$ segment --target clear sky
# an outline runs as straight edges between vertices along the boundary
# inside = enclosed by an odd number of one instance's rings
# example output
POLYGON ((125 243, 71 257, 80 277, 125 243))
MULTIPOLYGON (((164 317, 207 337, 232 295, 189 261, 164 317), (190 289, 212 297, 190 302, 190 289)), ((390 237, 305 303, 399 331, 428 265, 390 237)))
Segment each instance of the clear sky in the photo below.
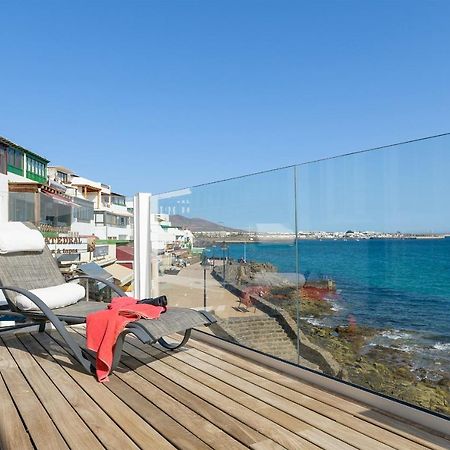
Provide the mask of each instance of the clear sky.
POLYGON ((154 204, 155 211, 205 219, 228 226, 244 230, 270 231, 294 233, 296 227, 300 231, 345 231, 349 230, 387 232, 420 233, 450 233, 450 211, 449 204, 450 180, 450 133, 443 136, 421 140, 376 150, 319 161, 210 184, 154 196, 159 202, 154 204))
POLYGON ((450 1, 378 0, 368 1, 257 1, 253 0, 179 1, 8 1, 0 0, 1 105, 0 110, 0 134, 86 177, 112 184, 114 189, 127 195, 140 191, 159 192, 327 156, 449 131, 450 127, 450 1))

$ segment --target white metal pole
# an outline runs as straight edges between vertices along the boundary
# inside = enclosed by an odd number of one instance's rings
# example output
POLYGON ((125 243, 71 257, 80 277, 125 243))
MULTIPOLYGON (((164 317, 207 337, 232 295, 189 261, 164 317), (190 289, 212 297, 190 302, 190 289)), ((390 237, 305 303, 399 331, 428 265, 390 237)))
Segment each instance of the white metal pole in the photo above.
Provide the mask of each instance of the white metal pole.
POLYGON ((150 217, 151 211, 151 194, 147 193, 139 193, 134 196, 134 262, 133 266, 134 272, 134 297, 139 299, 144 298, 152 297, 152 267, 151 222, 150 217))

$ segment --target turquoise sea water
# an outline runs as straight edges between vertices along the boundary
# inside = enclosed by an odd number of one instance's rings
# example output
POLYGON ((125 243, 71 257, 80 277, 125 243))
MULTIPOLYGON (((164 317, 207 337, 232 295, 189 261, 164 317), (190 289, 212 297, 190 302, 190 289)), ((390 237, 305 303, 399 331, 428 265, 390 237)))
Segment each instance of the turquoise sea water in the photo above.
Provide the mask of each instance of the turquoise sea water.
MULTIPOLYGON (((420 352, 431 357, 435 354, 440 358, 450 361, 450 239, 416 240, 381 240, 349 240, 299 241, 298 250, 300 272, 310 279, 331 278, 336 282, 338 295, 332 300, 335 312, 334 317, 324 320, 323 325, 347 324, 349 315, 353 315, 358 324, 386 330, 379 337, 378 344, 394 346, 403 350, 420 352)), ((296 272, 296 248, 294 243, 249 243, 245 244, 230 244, 229 253, 231 258, 241 259, 246 251, 247 260, 273 263, 280 272, 296 272)), ((221 249, 212 249, 221 257, 221 249)))

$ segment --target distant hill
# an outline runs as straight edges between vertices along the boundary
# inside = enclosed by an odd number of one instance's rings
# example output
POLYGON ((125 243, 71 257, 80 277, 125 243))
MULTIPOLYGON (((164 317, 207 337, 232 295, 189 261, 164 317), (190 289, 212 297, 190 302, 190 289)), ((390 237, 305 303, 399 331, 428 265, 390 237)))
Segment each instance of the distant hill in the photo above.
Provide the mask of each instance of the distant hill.
POLYGON ((223 231, 232 232, 241 231, 241 230, 228 227, 203 219, 199 218, 189 218, 184 216, 178 215, 170 215, 170 221, 173 227, 177 227, 189 229, 193 232, 208 231, 216 232, 217 231, 223 231))

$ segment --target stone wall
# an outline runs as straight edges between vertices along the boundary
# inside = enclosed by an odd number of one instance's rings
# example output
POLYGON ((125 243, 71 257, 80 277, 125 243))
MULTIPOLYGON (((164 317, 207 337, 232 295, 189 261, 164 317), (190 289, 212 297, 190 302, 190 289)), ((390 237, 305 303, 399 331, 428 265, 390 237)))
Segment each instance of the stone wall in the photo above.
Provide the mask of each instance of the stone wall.
MULTIPOLYGON (((260 297, 254 296, 250 296, 251 300, 254 307, 265 313, 267 318, 272 318, 271 323, 276 322, 278 326, 290 341, 292 347, 296 352, 297 342, 298 342, 300 357, 313 365, 318 367, 322 372, 335 377, 346 378, 345 374, 339 365, 329 352, 309 341, 302 331, 297 329, 297 324, 286 311, 260 297)), ((235 338, 238 338, 237 342, 239 342, 239 336, 233 335, 236 324, 230 325, 231 322, 224 321, 220 324, 228 334, 235 338)), ((224 283, 224 287, 237 296, 242 296, 242 291, 236 286, 229 283, 224 283)), ((246 339, 252 345, 243 344, 257 349, 258 334, 254 333, 252 337, 250 332, 246 339)), ((222 277, 214 270, 213 275, 218 281, 223 282, 222 277)), ((244 318, 238 318, 235 320, 241 320, 243 329, 245 326, 244 318)), ((284 343, 282 348, 279 349, 280 352, 286 352, 284 343)), ((268 327, 273 325, 267 325, 268 327)))

